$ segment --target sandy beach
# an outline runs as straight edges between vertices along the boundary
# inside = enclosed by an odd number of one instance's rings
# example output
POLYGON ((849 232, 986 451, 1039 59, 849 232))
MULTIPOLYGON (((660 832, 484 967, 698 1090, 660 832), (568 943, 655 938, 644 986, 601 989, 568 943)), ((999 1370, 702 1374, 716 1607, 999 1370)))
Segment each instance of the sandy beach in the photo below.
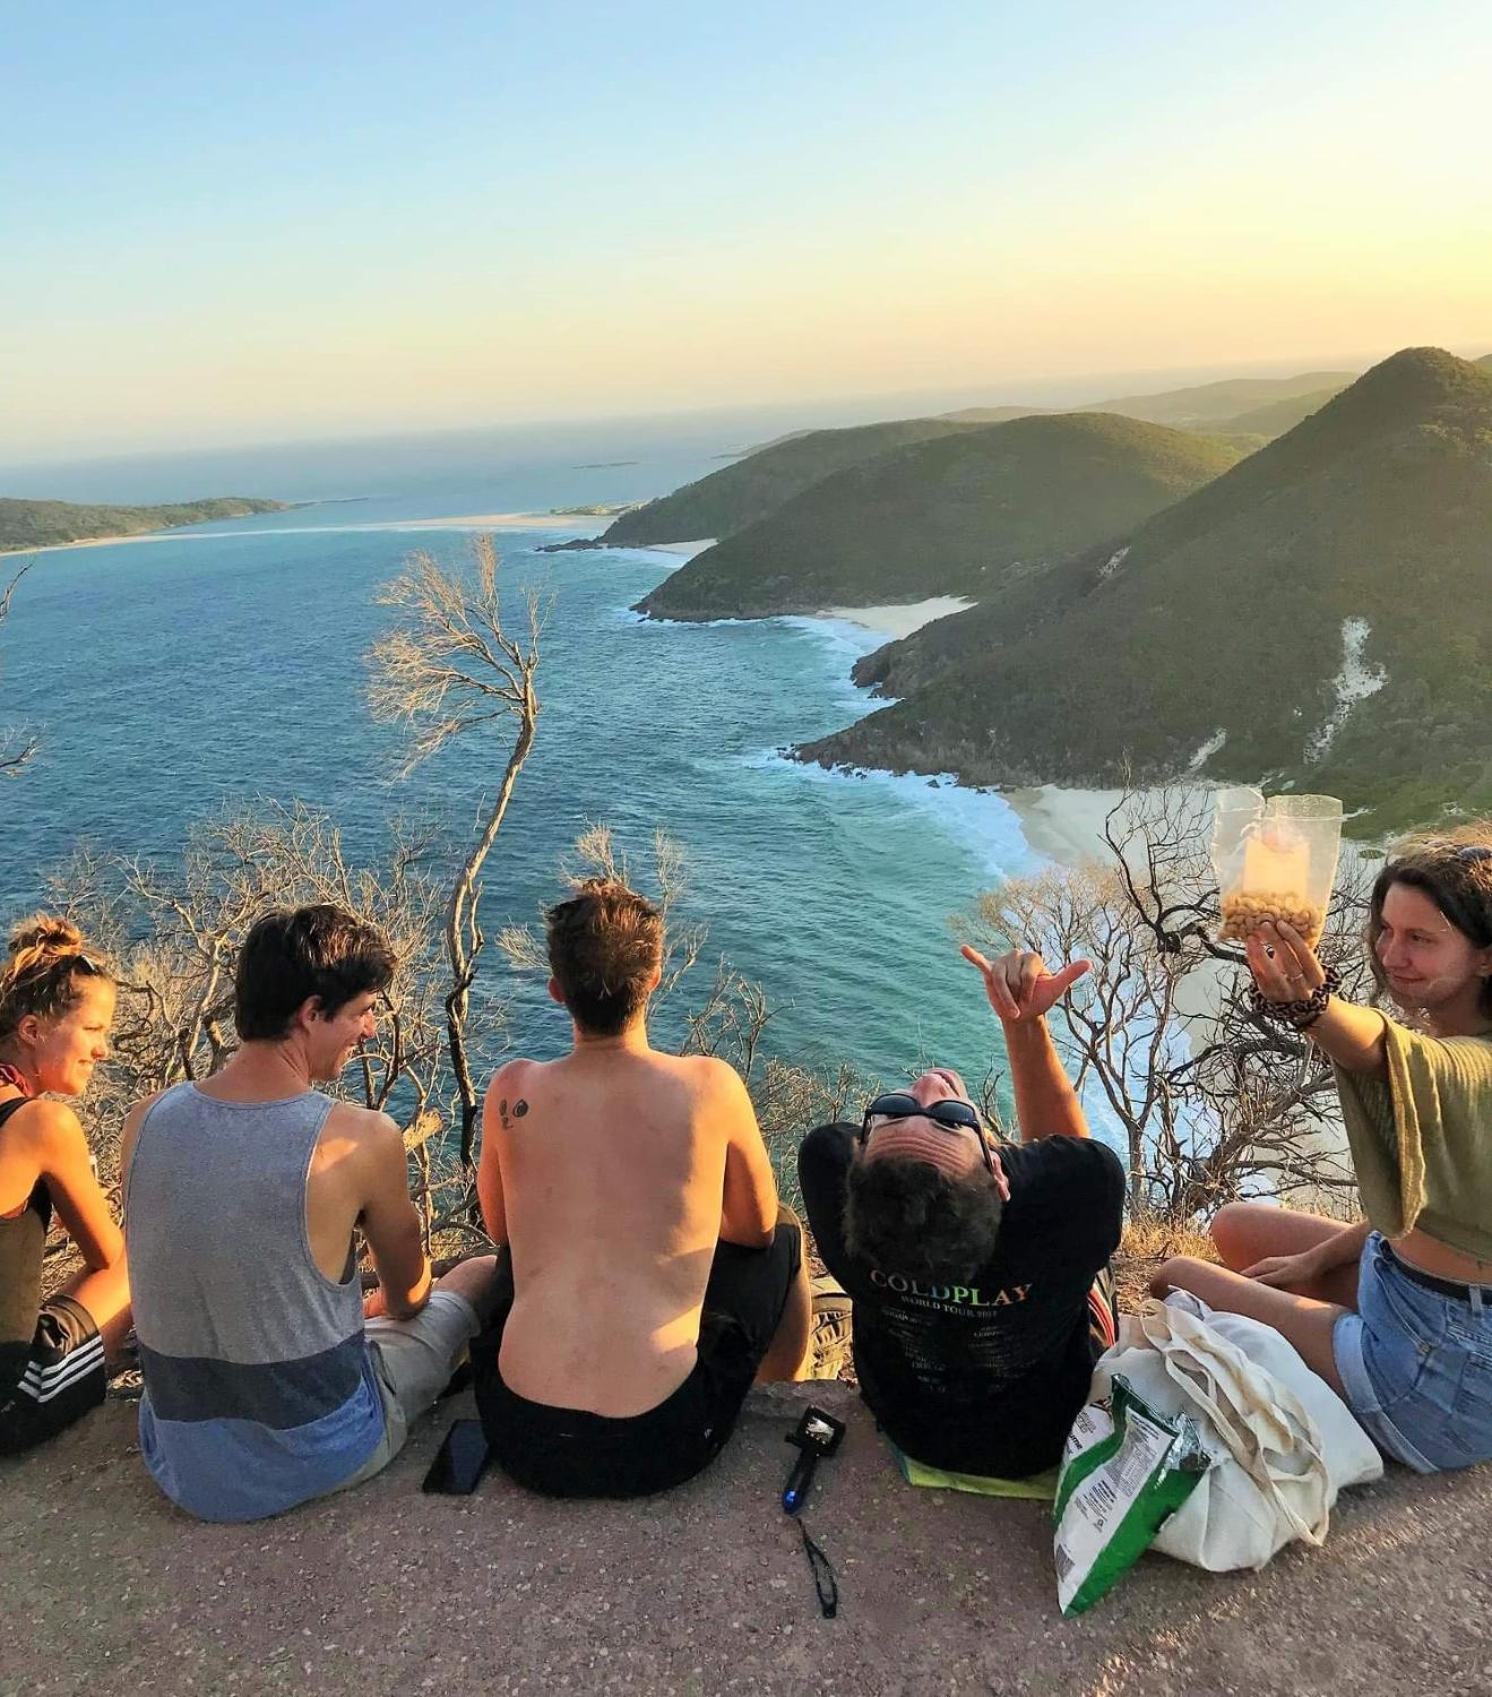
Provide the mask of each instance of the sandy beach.
POLYGON ((609 516, 590 513, 534 513, 508 512, 389 521, 360 528, 375 528, 384 530, 475 529, 555 529, 572 530, 589 526, 599 528, 610 521, 609 516))
POLYGON ((688 559, 716 545, 716 538, 705 538, 696 540, 646 545, 645 551, 665 553, 688 559))
MULTIPOLYGON (((300 535, 312 530, 420 532, 434 530, 574 530, 607 522, 591 514, 535 513, 497 513, 325 526, 275 526, 275 532, 300 535)), ((232 531, 205 533, 191 525, 119 536, 107 536, 39 546, 0 548, 0 557, 154 542, 169 539, 188 540, 201 539, 204 534, 247 535, 266 534, 266 527, 246 526, 232 531)), ((664 552, 693 553, 713 544, 706 542, 663 545, 664 552)))
POLYGON ((857 624, 892 639, 903 638, 935 620, 966 610, 974 604, 971 600, 953 596, 936 596, 914 603, 861 607, 835 607, 824 609, 821 615, 857 624))
POLYGON ((1110 853, 1104 840, 1104 823, 1110 811, 1122 801, 1125 792, 1119 789, 1069 789, 1050 784, 1037 787, 1006 790, 999 792, 1019 818, 1023 834, 1034 853, 1065 866, 1109 858, 1110 853))
POLYGON ((156 541, 177 534, 168 530, 142 533, 130 535, 82 539, 65 543, 31 546, 17 546, 0 549, 0 557, 26 555, 156 541))

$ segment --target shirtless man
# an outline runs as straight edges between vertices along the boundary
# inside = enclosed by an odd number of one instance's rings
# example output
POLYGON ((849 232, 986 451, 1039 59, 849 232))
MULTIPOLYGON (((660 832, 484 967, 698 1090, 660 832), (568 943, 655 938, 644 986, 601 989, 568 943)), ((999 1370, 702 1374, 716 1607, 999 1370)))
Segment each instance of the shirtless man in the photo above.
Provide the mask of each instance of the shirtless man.
POLYGON ((699 1472, 724 1447, 752 1381, 799 1377, 810 1340, 811 1304, 798 1221, 779 1205, 773 1170, 747 1093, 737 1073, 718 1059, 661 1054, 648 1043, 645 1010, 662 972, 663 927, 655 908, 620 882, 593 879, 548 913, 549 994, 571 1014, 573 1051, 552 1063, 515 1059, 497 1072, 486 1097, 478 1190, 487 1231, 506 1250, 512 1283, 491 1330, 473 1348, 478 1404, 496 1460, 518 1483, 550 1495, 637 1496, 670 1487, 699 1472))
POLYGON ((334 1081, 374 1029, 375 1007, 393 972, 393 957, 380 934, 345 911, 325 905, 267 914, 250 929, 236 967, 235 1020, 242 1044, 222 1070, 199 1082, 184 1082, 135 1107, 126 1121, 123 1152, 127 1249, 145 1391, 140 1414, 141 1452, 152 1475, 171 1500, 202 1519, 236 1521, 261 1518, 373 1476, 400 1450, 412 1421, 436 1400, 471 1339, 490 1316, 496 1264, 491 1256, 466 1261, 432 1287, 399 1129, 386 1114, 334 1100, 313 1086, 334 1081), (381 1283, 364 1306, 353 1252, 357 1228, 365 1238, 381 1283))

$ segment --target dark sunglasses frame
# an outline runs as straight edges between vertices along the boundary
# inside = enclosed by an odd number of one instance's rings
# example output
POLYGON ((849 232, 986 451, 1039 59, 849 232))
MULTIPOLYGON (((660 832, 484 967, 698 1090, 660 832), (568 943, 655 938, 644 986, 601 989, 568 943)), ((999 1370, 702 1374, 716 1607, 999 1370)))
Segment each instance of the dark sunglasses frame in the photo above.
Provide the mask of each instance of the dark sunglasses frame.
POLYGON ((1464 864, 1479 863, 1492 857, 1492 845, 1457 843, 1443 839, 1430 839, 1412 846, 1432 850, 1450 852, 1454 859, 1464 864))
POLYGON ((895 1119, 922 1117, 929 1119, 941 1129, 953 1133, 963 1130, 972 1130, 976 1136, 986 1171, 994 1177, 993 1157, 985 1134, 982 1116, 972 1104, 957 1098, 948 1098, 925 1105, 906 1092, 891 1092, 875 1097, 864 1109, 858 1142, 862 1149, 867 1145, 872 1117, 895 1119))

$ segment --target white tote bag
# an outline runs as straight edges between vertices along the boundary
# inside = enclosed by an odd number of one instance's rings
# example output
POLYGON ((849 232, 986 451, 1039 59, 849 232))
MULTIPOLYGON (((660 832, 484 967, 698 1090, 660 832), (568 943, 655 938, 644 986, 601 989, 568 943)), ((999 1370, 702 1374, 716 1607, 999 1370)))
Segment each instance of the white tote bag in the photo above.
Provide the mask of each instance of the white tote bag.
POLYGON ((1336 1392, 1311 1370, 1281 1333, 1258 1321, 1214 1311, 1186 1293, 1174 1293, 1166 1303, 1151 1301, 1122 1323, 1119 1343, 1096 1364, 1092 1399, 1107 1396, 1110 1376, 1120 1372, 1158 1412, 1193 1416, 1214 1463, 1184 1504, 1162 1527, 1152 1548, 1212 1571, 1262 1567, 1284 1544, 1298 1538, 1317 1546, 1325 1539, 1331 1509, 1340 1488, 1382 1476, 1382 1462, 1375 1447, 1336 1392))

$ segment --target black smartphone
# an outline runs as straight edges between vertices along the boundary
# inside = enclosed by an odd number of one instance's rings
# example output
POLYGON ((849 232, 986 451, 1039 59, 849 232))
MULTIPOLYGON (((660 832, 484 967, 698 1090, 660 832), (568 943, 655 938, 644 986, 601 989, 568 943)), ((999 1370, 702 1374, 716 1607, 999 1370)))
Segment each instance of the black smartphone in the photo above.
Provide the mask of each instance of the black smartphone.
POLYGON ((460 1419, 452 1424, 423 1482, 422 1489, 426 1492, 445 1494, 469 1494, 475 1490, 489 1459, 488 1443, 480 1421, 476 1419, 460 1419))

